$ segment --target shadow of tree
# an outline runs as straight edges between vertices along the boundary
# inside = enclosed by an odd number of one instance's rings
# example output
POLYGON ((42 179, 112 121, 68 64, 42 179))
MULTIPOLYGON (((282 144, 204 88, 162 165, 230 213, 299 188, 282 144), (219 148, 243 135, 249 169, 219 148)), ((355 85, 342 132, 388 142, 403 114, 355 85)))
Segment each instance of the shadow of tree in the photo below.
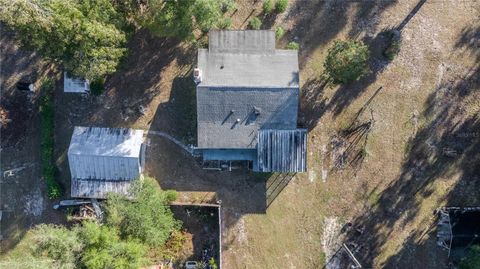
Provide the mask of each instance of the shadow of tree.
POLYGON ((347 14, 354 7, 353 23, 353 27, 349 34, 352 38, 356 37, 360 33, 366 31, 374 31, 379 20, 372 20, 371 18, 379 15, 390 6, 397 2, 394 0, 391 1, 369 1, 365 2, 345 1, 296 1, 290 9, 286 19, 294 22, 293 30, 288 33, 288 39, 293 40, 299 40, 301 49, 299 62, 302 69, 304 67, 309 55, 316 49, 326 44, 337 36, 347 24, 349 19, 347 14))
MULTIPOLYGON (((451 205, 474 205, 480 201, 480 179, 478 175, 480 171, 478 164, 480 160, 480 121, 478 108, 467 106, 470 101, 479 98, 480 80, 478 76, 479 68, 478 64, 465 74, 451 81, 443 82, 429 97, 425 105, 424 117, 431 120, 417 132, 413 138, 409 141, 409 145, 399 178, 394 181, 383 190, 375 206, 365 206, 366 213, 352 222, 365 229, 362 234, 348 237, 347 241, 363 242, 364 247, 357 253, 366 267, 372 266, 374 259, 385 246, 392 235, 413 222, 420 212, 421 203, 436 191, 434 182, 459 177, 453 188, 441 198, 441 202, 451 205)), ((411 254, 413 249, 421 249, 420 234, 413 234, 404 244, 401 250, 382 265, 383 268, 402 268, 400 260, 411 254)))

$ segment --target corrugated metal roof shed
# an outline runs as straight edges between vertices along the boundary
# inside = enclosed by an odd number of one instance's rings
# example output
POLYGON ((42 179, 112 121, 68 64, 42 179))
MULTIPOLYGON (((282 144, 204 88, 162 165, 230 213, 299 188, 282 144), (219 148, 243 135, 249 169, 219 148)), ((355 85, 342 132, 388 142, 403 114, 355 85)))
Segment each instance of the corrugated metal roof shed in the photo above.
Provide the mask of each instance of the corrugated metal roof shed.
POLYGON ((89 91, 90 91, 90 86, 88 80, 76 78, 69 77, 67 73, 68 72, 64 72, 64 92, 79 93, 85 93, 89 91))
POLYGON ((82 127, 75 127, 68 152, 68 158, 72 179, 71 192, 73 197, 105 198, 103 196, 110 191, 124 193, 130 181, 139 178, 141 171, 142 155, 143 131, 130 129, 116 128, 82 127))
POLYGON ((258 171, 263 172, 305 172, 307 160, 306 154, 307 144, 307 133, 305 129, 297 129, 293 130, 260 130, 258 137, 258 147, 257 151, 258 157, 258 171))

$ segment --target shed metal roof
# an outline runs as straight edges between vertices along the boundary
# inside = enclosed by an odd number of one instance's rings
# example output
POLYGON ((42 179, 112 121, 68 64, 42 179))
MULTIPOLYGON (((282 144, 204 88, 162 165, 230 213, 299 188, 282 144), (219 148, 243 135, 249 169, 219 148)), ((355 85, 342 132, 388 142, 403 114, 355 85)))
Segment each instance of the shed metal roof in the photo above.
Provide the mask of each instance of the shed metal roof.
POLYGON ((72 179, 71 184, 71 197, 101 198, 105 198, 106 193, 111 192, 126 194, 131 181, 140 177, 143 160, 142 152, 143 131, 139 130, 116 128, 80 127, 75 127, 72 137, 68 153, 69 166, 72 179))
POLYGON ((305 172, 307 160, 306 152, 307 148, 307 133, 305 129, 298 129, 294 130, 260 130, 258 137, 258 147, 257 151, 258 159, 258 172, 305 172))
POLYGON ((139 157, 141 145, 143 142, 143 130, 138 130, 122 128, 111 128, 89 127, 84 127, 76 126, 74 130, 68 152, 69 155, 109 156, 130 157, 139 157))
POLYGON ((103 199, 107 198, 108 193, 113 193, 122 194, 128 196, 130 187, 133 181, 116 181, 94 180, 89 180, 72 178, 71 185, 71 197, 80 198, 88 198, 103 199))

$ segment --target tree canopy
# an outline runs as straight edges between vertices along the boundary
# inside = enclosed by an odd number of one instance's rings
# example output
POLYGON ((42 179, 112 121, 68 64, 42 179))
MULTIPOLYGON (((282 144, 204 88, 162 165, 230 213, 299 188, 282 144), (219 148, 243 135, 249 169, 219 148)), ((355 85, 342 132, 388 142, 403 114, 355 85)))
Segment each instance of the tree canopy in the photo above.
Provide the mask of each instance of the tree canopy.
POLYGON ((61 63, 71 74, 93 80, 116 71, 119 61, 126 52, 125 44, 126 40, 126 35, 125 31, 126 23, 123 17, 119 14, 110 0, 0 0, 0 20, 15 31, 21 44, 27 48, 34 49, 42 56, 61 63))
POLYGON ((104 224, 91 221, 86 221, 69 229, 61 226, 41 224, 29 231, 21 243, 21 247, 0 261, 0 268, 55 268, 62 269, 85 268, 92 269, 115 268, 136 269, 149 264, 159 258, 168 257, 177 252, 182 243, 183 237, 179 230, 181 223, 175 220, 168 204, 175 198, 176 193, 172 191, 163 191, 159 188, 154 179, 148 178, 143 181, 137 180, 132 189, 131 197, 113 195, 106 205, 107 220, 104 224))
POLYGON ((177 230, 181 226, 180 222, 174 219, 173 214, 167 205, 177 197, 175 191, 161 191, 153 178, 146 178, 142 181, 136 181, 132 187, 131 192, 134 202, 121 195, 112 194, 108 197, 106 205, 107 217, 107 224, 112 226, 119 227, 120 232, 123 237, 130 237, 137 238, 148 245, 154 247, 162 246, 170 236, 173 231, 177 230))
POLYGON ((167 1, 163 0, 151 0, 147 6, 147 11, 140 16, 141 25, 145 26, 154 34, 160 36, 175 36, 184 39, 192 39, 194 30, 200 30, 205 32, 214 27, 222 28, 222 24, 224 24, 223 15, 223 11, 234 8, 234 1, 230 0, 192 0, 188 1, 176 0, 167 1))
POLYGON ((369 70, 368 66, 369 52, 368 46, 364 45, 363 42, 351 40, 345 41, 335 41, 332 47, 328 50, 328 54, 325 61, 324 66, 328 75, 332 78, 334 83, 347 83, 355 80, 367 74, 369 70))

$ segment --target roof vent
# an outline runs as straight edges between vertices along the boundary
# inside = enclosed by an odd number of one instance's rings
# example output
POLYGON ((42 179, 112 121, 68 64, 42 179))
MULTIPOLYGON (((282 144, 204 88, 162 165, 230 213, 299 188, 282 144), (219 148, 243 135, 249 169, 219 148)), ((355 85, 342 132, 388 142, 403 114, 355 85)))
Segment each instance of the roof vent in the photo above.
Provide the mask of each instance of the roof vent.
POLYGON ((236 123, 240 123, 241 120, 238 118, 236 119, 236 123))
POLYGON ((260 111, 261 113, 260 109, 254 106, 253 108, 254 112, 254 113, 256 116, 260 115, 260 111))
POLYGON ((195 68, 193 74, 193 76, 194 82, 198 84, 199 83, 202 81, 202 72, 200 68, 195 68))

